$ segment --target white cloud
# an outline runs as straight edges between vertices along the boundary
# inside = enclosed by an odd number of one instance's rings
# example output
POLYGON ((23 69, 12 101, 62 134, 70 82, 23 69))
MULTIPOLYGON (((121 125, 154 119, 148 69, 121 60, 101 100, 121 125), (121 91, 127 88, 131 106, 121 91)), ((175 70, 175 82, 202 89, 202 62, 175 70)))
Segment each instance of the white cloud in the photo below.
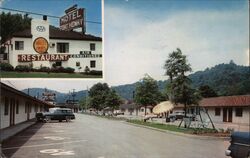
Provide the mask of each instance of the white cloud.
POLYGON ((4 1, 5 0, 0 0, 0 7, 2 7, 2 5, 4 1))
POLYGON ((165 20, 159 21, 153 19, 142 17, 137 11, 125 10, 113 7, 105 6, 105 66, 107 82, 115 85, 134 82, 143 77, 143 74, 147 73, 158 80, 167 78, 164 74, 163 66, 168 54, 178 47, 187 55, 194 71, 200 70, 225 62, 229 62, 232 58, 237 64, 246 65, 245 61, 246 55, 245 51, 248 47, 249 40, 248 35, 248 16, 245 12, 237 11, 188 11, 166 16, 165 20))

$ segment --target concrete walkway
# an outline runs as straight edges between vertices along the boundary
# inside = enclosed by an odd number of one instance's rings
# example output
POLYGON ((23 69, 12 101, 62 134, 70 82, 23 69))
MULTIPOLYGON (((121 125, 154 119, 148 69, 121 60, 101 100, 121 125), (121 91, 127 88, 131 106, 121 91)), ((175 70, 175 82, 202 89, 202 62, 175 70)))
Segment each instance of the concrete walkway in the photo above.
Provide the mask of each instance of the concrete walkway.
POLYGON ((24 130, 32 125, 36 123, 36 119, 33 119, 19 124, 13 125, 15 126, 8 127, 4 129, 1 129, 0 132, 0 158, 5 158, 5 157, 2 153, 1 143, 6 140, 20 132, 24 130))

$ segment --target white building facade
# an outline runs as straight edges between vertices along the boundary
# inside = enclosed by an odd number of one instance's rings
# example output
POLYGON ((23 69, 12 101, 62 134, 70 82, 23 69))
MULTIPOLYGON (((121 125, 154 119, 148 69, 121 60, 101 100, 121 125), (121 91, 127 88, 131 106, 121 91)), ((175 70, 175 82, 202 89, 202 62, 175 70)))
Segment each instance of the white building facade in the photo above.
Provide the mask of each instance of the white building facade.
POLYGON ((0 129, 6 128, 26 121, 32 119, 34 119, 37 112, 42 112, 48 110, 48 108, 53 107, 53 105, 42 101, 32 97, 7 85, 2 83, 1 84, 1 89, 0 116, 0 129))
POLYGON ((8 61, 14 68, 18 65, 27 65, 31 66, 36 69, 43 67, 50 67, 48 68, 57 67, 69 67, 75 69, 75 72, 84 72, 85 68, 89 68, 89 70, 102 71, 102 38, 73 31, 64 31, 52 26, 50 26, 48 20, 32 20, 31 25, 31 29, 27 29, 13 34, 12 38, 9 39, 5 44, 6 49, 5 50, 8 56, 8 61))

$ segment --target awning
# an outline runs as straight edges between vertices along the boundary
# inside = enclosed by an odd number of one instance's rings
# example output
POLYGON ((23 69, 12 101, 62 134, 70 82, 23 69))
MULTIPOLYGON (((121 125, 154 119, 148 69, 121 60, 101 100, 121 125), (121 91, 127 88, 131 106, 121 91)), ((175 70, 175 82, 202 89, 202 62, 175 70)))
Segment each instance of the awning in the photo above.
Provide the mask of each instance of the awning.
POLYGON ((166 101, 162 102, 157 105, 153 108, 153 112, 154 114, 158 114, 170 111, 171 110, 175 107, 174 106, 170 101, 166 101))

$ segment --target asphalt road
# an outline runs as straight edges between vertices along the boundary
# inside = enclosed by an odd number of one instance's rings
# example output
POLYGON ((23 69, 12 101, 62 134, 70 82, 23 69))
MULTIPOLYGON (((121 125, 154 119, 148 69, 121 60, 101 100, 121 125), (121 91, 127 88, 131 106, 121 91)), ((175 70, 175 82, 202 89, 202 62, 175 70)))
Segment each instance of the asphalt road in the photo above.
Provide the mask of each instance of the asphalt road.
POLYGON ((3 151, 7 157, 26 158, 49 158, 58 157, 62 158, 66 157, 89 158, 221 158, 225 157, 224 153, 229 144, 227 141, 211 139, 202 139, 176 135, 134 126, 121 121, 115 121, 81 114, 77 114, 75 120, 69 123, 65 122, 41 123, 36 124, 19 134, 13 137, 2 145, 3 151))

